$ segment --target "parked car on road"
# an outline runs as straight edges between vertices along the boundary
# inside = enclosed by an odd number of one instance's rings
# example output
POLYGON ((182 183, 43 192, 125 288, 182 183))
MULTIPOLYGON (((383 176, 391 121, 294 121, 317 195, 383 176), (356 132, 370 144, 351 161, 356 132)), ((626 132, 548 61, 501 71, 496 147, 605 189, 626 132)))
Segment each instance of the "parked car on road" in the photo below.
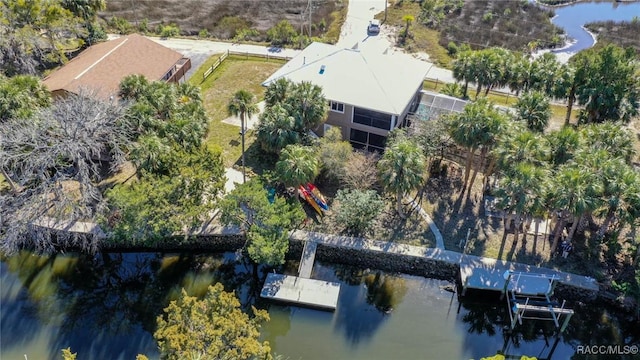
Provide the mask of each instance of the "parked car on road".
POLYGON ((378 34, 380 31, 380 21, 376 19, 374 19, 370 21, 369 24, 367 28, 367 32, 370 34, 378 34))

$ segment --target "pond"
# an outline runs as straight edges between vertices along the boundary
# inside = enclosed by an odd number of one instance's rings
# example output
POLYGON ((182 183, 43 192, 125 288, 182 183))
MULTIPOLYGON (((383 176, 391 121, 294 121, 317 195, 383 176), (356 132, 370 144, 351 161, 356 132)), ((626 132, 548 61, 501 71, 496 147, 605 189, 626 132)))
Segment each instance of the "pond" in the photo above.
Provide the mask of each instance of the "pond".
MULTIPOLYGON (((220 280, 228 290, 235 289, 244 306, 254 305, 268 310, 272 320, 261 329, 264 339, 269 340, 275 352, 291 359, 474 359, 494 355, 500 350, 512 355, 525 354, 542 358, 569 359, 579 344, 639 344, 640 331, 633 321, 611 315, 606 309, 580 308, 561 337, 554 336, 554 328, 550 322, 527 321, 512 334, 504 330, 508 316, 505 304, 491 294, 470 292, 459 300, 457 295, 444 289, 449 284, 443 281, 335 264, 315 263, 313 277, 342 283, 337 311, 327 312, 267 302, 258 297, 261 283, 253 281, 252 268, 244 265, 234 253, 204 254, 161 254, 157 253, 37 256, 24 252, 4 259, 0 264, 0 331, 2 335, 0 358, 4 360, 58 359, 62 348, 70 347, 83 359, 133 359, 140 352, 154 359, 159 356, 152 335, 157 316, 182 287, 195 294, 203 293, 209 284, 220 280)), ((295 271, 297 263, 290 262, 284 272, 295 271)))
POLYGON ((568 5, 553 8, 556 15, 552 20, 554 24, 564 29, 572 44, 567 47, 553 51, 556 53, 565 53, 574 54, 582 50, 589 48, 594 45, 594 39, 592 35, 583 28, 585 24, 598 21, 606 21, 610 20, 618 22, 623 21, 630 21, 635 17, 640 17, 640 2, 622 2, 607 1, 603 2, 580 2, 568 5))

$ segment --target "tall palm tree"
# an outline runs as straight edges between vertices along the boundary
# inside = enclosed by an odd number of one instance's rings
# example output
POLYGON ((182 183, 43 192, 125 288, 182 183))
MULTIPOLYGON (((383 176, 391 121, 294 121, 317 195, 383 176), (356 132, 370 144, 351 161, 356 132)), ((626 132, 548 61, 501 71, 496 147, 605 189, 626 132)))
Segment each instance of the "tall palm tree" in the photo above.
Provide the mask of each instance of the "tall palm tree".
POLYGON ((522 162, 516 165, 500 180, 496 195, 498 202, 498 206, 505 211, 505 238, 506 236, 507 226, 513 218, 515 225, 514 242, 518 241, 519 231, 520 227, 524 221, 533 216, 534 205, 542 203, 544 198, 544 182, 547 177, 547 172, 543 167, 534 165, 530 163, 522 162))
POLYGON ((423 182, 423 178, 426 168, 426 159, 420 147, 413 140, 400 136, 398 141, 393 143, 388 146, 382 158, 378 164, 378 169, 381 181, 384 185, 385 190, 396 195, 396 199, 397 211, 401 218, 406 218, 402 206, 402 198, 411 191, 419 188, 423 182))
POLYGON ((572 159, 574 154, 582 145, 582 140, 580 134, 572 127, 564 127, 558 131, 554 131, 545 136, 546 139, 549 146, 551 163, 557 166, 565 163, 572 159))
POLYGON ((546 160, 548 152, 548 148, 547 144, 540 135, 527 131, 516 131, 500 138, 497 145, 492 153, 496 159, 498 169, 502 172, 508 172, 520 163, 527 163, 535 165, 542 165, 546 160))
POLYGON ((475 56, 475 52, 468 50, 459 53, 457 57, 453 62, 453 75, 456 80, 464 82, 463 93, 463 98, 468 98, 468 88, 469 82, 473 80, 473 56, 475 56))
MULTIPOLYGON (((561 167, 552 179, 551 185, 552 191, 551 198, 555 209, 558 209, 561 213, 570 215, 573 221, 573 224, 568 235, 568 240, 572 239, 579 223, 581 222, 585 214, 594 210, 598 207, 597 198, 599 184, 592 173, 585 171, 582 167, 575 163, 568 163, 561 167)), ((550 251, 553 253, 557 247, 558 241, 563 228, 566 221, 565 216, 561 216, 555 229, 554 233, 554 237, 550 251)))
MULTIPOLYGON (((479 167, 480 166, 491 148, 495 143, 499 134, 504 131, 507 123, 503 115, 498 112, 488 100, 482 98, 477 101, 467 105, 462 113, 454 114, 448 121, 449 132, 453 140, 459 145, 467 149, 464 182, 462 192, 466 191, 467 186, 469 183, 469 177, 475 155, 477 149, 482 148, 479 167)), ((473 178, 475 179, 476 169, 473 178)))
POLYGON ((294 187, 314 181, 319 174, 320 166, 315 149, 310 147, 294 144, 285 147, 280 154, 280 158, 276 165, 276 172, 280 180, 287 186, 294 187))
POLYGON ((149 82, 143 75, 135 74, 126 77, 122 80, 119 86, 119 96, 124 100, 137 100, 145 93, 148 86, 149 86, 149 82))
POLYGON ((617 124, 608 122, 599 124, 591 124, 586 126, 581 129, 581 134, 586 145, 593 151, 604 150, 612 157, 618 157, 623 159, 629 163, 635 154, 633 135, 625 128, 617 124))
POLYGON ((548 100, 544 95, 544 94, 538 91, 531 91, 533 92, 528 92, 519 98, 515 106, 519 120, 525 122, 528 129, 535 132, 542 133, 545 129, 551 116, 551 108, 548 100))
POLYGON ((295 144, 300 142, 300 135, 295 129, 295 118, 289 114, 285 107, 282 104, 278 103, 270 107, 266 107, 259 120, 257 128, 257 140, 261 147, 264 151, 273 154, 279 154, 282 149, 288 145, 295 144))
POLYGON ((265 93, 265 108, 270 108, 276 104, 284 102, 287 97, 293 86, 292 82, 286 78, 280 78, 268 86, 265 93))
POLYGON ((290 110, 296 121, 296 130, 305 135, 307 131, 315 128, 323 122, 327 113, 327 102, 322 92, 322 88, 309 82, 302 82, 294 85, 290 95, 285 100, 290 110))
POLYGON ((227 108, 229 115, 238 116, 241 121, 241 141, 242 145, 241 154, 241 158, 243 178, 243 182, 246 182, 245 159, 245 116, 251 117, 254 114, 258 112, 258 108, 254 101, 254 95, 245 90, 240 90, 235 93, 233 98, 230 101, 227 108))
POLYGON ((610 227, 614 219, 618 217, 618 221, 623 223, 627 220, 629 212, 628 210, 633 208, 634 202, 640 200, 640 174, 634 170, 621 159, 612 159, 601 165, 602 171, 601 181, 603 182, 602 191, 602 207, 599 211, 606 217, 597 233, 597 238, 602 239, 610 227))

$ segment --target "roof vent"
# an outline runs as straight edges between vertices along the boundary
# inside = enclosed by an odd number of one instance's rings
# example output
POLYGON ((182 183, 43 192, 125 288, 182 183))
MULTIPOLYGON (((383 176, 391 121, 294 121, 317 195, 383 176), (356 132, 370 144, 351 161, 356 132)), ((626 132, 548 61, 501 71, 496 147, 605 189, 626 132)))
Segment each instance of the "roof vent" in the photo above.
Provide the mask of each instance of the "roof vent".
POLYGON ((320 75, 324 74, 326 66, 325 65, 321 65, 320 69, 319 74, 322 74, 320 75))

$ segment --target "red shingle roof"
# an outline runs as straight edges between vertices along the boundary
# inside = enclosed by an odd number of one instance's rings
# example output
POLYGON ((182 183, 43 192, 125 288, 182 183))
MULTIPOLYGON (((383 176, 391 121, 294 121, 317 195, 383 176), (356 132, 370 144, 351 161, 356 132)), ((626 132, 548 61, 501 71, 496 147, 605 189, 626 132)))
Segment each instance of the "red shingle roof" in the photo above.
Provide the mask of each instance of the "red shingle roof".
POLYGON ((91 46, 71 61, 45 78, 44 83, 51 92, 63 90, 73 93, 77 93, 82 88, 95 90, 99 96, 106 98, 117 93, 120 81, 126 76, 134 74, 140 74, 151 80, 160 80, 183 56, 179 53, 154 42, 138 34, 134 34, 91 46))

